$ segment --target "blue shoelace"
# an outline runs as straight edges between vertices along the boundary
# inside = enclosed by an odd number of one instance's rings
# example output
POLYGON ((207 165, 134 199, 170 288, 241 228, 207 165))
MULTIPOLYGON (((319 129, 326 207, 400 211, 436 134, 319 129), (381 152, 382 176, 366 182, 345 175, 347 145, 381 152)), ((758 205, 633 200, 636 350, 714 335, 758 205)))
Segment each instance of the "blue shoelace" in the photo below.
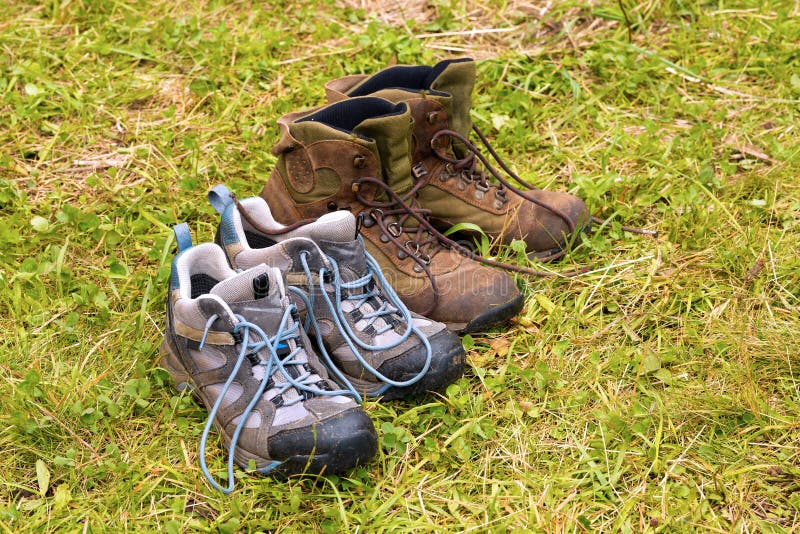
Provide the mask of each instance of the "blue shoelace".
MULTIPOLYGON (((338 264, 332 257, 326 256, 331 265, 332 283, 334 287, 335 298, 332 302, 325 288, 325 275, 329 270, 323 267, 318 274, 319 288, 326 304, 331 311, 336 326, 348 346, 362 366, 385 385, 367 395, 371 397, 381 396, 389 387, 407 387, 421 380, 429 369, 432 357, 432 349, 426 337, 414 324, 409 310, 402 302, 384 276, 375 259, 365 251, 367 268, 367 273, 362 277, 349 282, 342 282, 338 264), (342 309, 342 289, 356 290, 366 288, 362 293, 346 295, 345 300, 357 300, 354 309, 358 309, 371 298, 376 297, 384 300, 379 309, 362 316, 370 326, 380 317, 400 313, 406 328, 397 340, 384 345, 370 345, 362 341, 352 329, 345 316, 346 312, 342 309), (424 365, 417 375, 405 381, 395 381, 385 376, 367 362, 357 347, 367 351, 376 351, 389 350, 403 343, 412 333, 420 339, 426 348, 426 357, 424 365), (369 287, 372 281, 377 279, 377 285, 383 289, 384 295, 380 295, 374 283, 369 287)), ((320 351, 323 357, 336 376, 359 402, 361 398, 349 380, 339 371, 325 348, 313 310, 314 300, 313 290, 308 296, 298 288, 290 287, 303 301, 307 309, 306 328, 313 327, 319 342, 320 351)), ((310 288, 313 284, 313 276, 307 262, 308 252, 303 252, 300 257, 310 288)), ((388 321, 383 321, 388 325, 375 333, 379 334, 387 331, 393 328, 388 321)))
MULTIPOLYGON (((293 359, 303 351, 298 332, 299 326, 296 322, 288 328, 289 320, 295 307, 291 304, 284 312, 282 319, 275 335, 270 337, 257 325, 250 322, 240 315, 235 314, 238 321, 233 330, 234 335, 241 332, 241 346, 236 363, 209 413, 200 442, 200 461, 202 472, 212 486, 227 495, 234 489, 234 453, 241 433, 244 429, 251 412, 261 398, 268 383, 277 370, 288 382, 273 384, 279 391, 277 395, 282 395, 291 388, 321 396, 352 395, 352 390, 323 390, 313 386, 323 378, 319 377, 311 381, 312 373, 305 370, 305 362, 293 359), (206 447, 208 436, 219 409, 245 358, 250 354, 259 356, 259 365, 264 367, 264 375, 255 394, 240 417, 229 446, 227 467, 228 487, 222 487, 209 472, 206 462, 206 447), (305 372, 294 379, 285 367, 292 365, 302 366, 305 372), (278 355, 278 350, 287 348, 290 340, 297 342, 296 348, 283 357, 278 355), (251 334, 255 334, 260 341, 251 341, 251 334), (261 357, 266 348, 266 358, 261 357)), ((208 319, 199 348, 202 350, 211 325, 220 317, 215 314, 208 319)), ((273 470, 283 462, 276 460, 257 471, 265 474, 273 470)), ((283 406, 292 406, 305 398, 301 395, 295 399, 284 402, 283 406)))

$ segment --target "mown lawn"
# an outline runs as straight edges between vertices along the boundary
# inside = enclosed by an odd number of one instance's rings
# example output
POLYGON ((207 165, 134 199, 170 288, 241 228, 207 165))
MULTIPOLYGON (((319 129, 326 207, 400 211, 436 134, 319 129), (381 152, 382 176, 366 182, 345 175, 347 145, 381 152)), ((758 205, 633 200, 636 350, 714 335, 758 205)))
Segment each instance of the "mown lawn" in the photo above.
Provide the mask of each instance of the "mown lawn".
MULTIPOLYGON (((50 531, 458 531, 787 532, 800 528, 800 389, 794 374, 800 370, 800 11, 797 2, 545 2, 449 0, 284 2, 234 1, 6 0, 0 7, 0 446, 0 526, 5 532, 50 531), (481 59, 473 117, 523 177, 541 186, 570 190, 586 199, 594 213, 613 220, 550 270, 592 269, 579 279, 517 279, 529 298, 522 316, 507 328, 463 339, 470 363, 466 376, 441 395, 366 407, 379 429, 381 450, 375 461, 345 477, 279 481, 238 472, 237 491, 225 497, 210 489, 198 468, 197 447, 205 413, 191 397, 175 394, 157 363, 174 223, 188 221, 198 239, 212 239, 216 216, 204 200, 207 189, 222 181, 244 196, 258 193, 271 170, 278 115, 324 102, 324 81, 397 63, 427 63, 461 55, 481 59), (659 230, 658 238, 623 233, 620 223, 659 230)), ((221 475, 225 456, 215 440, 210 463, 221 475)))

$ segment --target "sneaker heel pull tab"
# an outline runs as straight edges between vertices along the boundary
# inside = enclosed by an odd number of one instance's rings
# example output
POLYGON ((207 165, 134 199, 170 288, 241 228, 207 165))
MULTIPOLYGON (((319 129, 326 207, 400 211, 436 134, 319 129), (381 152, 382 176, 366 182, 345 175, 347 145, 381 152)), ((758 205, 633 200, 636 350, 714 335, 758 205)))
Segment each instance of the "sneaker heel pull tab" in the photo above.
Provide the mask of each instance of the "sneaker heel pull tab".
POLYGON ((223 214, 226 208, 234 202, 234 198, 232 193, 225 185, 219 184, 210 190, 207 196, 210 205, 221 215, 223 214))
POLYGON ((191 234, 188 224, 184 222, 177 225, 173 226, 173 230, 176 240, 179 253, 193 246, 191 234))

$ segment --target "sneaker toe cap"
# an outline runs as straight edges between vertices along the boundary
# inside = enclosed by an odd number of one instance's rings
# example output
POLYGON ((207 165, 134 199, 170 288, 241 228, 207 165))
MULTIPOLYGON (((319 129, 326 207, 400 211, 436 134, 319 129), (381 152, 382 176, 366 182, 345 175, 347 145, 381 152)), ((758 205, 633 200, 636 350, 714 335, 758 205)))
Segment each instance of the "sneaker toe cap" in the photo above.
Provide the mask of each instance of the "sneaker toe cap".
MULTIPOLYGON (((439 391, 463 375, 464 368, 465 354, 460 338, 445 328, 428 337, 428 342, 431 348, 431 361, 427 372, 419 380, 408 386, 391 388, 384 394, 383 399, 388 400, 428 391, 439 391)), ((424 367, 427 356, 426 346, 420 342, 404 353, 383 363, 377 370, 383 375, 396 381, 406 381, 416 377, 424 367)))
POLYGON ((352 408, 326 418, 312 425, 280 431, 269 439, 269 457, 283 462, 278 470, 286 474, 301 473, 336 473, 345 471, 370 459, 377 451, 377 435, 369 416, 360 408, 352 408))

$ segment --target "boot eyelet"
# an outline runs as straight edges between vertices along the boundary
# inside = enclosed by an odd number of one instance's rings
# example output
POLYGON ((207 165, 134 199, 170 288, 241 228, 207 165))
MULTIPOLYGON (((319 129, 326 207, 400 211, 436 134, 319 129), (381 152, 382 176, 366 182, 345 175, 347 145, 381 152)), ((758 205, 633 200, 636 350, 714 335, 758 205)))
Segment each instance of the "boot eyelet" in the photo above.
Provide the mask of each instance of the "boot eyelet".
POLYGON ((420 247, 419 243, 412 242, 411 240, 407 240, 405 243, 406 248, 413 251, 412 252, 413 254, 418 256, 420 251, 420 247))
POLYGON ((426 119, 429 124, 431 124, 435 123, 438 119, 438 113, 436 112, 430 112, 426 114, 426 119))
POLYGON ((457 183, 457 187, 460 191, 464 191, 466 189, 467 185, 464 181, 458 181, 457 183))
POLYGON ((479 189, 476 189, 474 193, 474 197, 479 200, 481 200, 484 198, 485 194, 485 192, 479 189))
POLYGON ((356 168, 361 169, 365 167, 366 165, 366 157, 362 155, 356 155, 353 160, 353 166, 356 168))
POLYGON ((438 176, 439 180, 443 182, 446 182, 451 176, 446 173, 443 171, 441 171, 438 176))
POLYGON ((377 221, 378 218, 383 218, 383 213, 381 209, 377 208, 371 210, 369 214, 371 219, 373 219, 373 221, 377 221))
POLYGON ((423 271, 422 267, 418 264, 415 264, 413 268, 413 271, 417 273, 422 273, 423 271))
POLYGON ((372 227, 375 223, 373 219, 370 217, 368 218, 364 218, 362 224, 364 227, 368 228, 372 227))
POLYGON ((392 236, 396 238, 400 236, 402 233, 402 229, 399 224, 395 221, 391 222, 387 225, 387 230, 392 236))
POLYGON ((475 188, 480 191, 486 193, 490 188, 488 184, 482 184, 482 183, 478 181, 479 182, 475 182, 475 188))
POLYGON ((384 243, 388 243, 389 241, 389 237, 384 234, 381 234, 379 240, 384 243))
POLYGON ((332 201, 327 204, 327 209, 331 212, 336 211, 338 210, 338 206, 336 202, 332 201))
POLYGON ((396 255, 398 259, 403 260, 407 258, 408 256, 402 249, 398 249, 396 255))

